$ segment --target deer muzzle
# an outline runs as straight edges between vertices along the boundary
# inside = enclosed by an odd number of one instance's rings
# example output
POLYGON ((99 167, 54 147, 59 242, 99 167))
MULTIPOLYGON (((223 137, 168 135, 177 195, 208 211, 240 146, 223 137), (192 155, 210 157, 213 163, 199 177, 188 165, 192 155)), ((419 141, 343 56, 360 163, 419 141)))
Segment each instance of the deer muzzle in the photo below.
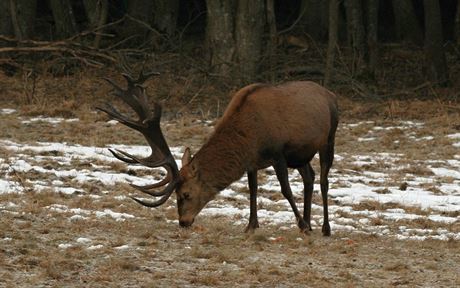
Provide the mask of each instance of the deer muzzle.
POLYGON ((179 219, 179 225, 184 228, 190 227, 193 223, 194 222, 194 218, 190 218, 192 219, 179 219))

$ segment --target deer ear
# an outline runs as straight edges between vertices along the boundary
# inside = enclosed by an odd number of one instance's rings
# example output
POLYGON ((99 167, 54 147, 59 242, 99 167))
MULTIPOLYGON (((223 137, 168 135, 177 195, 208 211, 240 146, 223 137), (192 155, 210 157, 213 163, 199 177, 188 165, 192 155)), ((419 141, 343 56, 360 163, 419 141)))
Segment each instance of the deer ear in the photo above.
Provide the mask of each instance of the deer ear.
POLYGON ((184 153, 182 157, 182 167, 183 167, 189 164, 191 160, 192 156, 191 155, 190 148, 188 147, 186 147, 184 153))

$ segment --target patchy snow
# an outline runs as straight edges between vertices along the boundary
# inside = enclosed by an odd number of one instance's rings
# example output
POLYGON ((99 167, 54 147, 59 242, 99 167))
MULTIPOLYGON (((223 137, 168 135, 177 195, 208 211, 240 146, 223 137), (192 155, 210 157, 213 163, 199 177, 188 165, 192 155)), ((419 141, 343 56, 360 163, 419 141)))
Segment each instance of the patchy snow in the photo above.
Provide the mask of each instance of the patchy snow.
POLYGON ((16 110, 14 109, 7 108, 4 108, 0 109, 0 114, 3 115, 7 115, 11 114, 16 113, 16 110))
MULTIPOLYGON (((419 229, 410 227, 410 221, 430 221, 435 223, 452 225, 459 222, 460 198, 460 155, 454 155, 453 159, 421 160, 416 163, 432 172, 420 175, 403 172, 405 167, 399 162, 405 159, 406 154, 377 152, 358 154, 342 152, 335 156, 336 163, 346 163, 348 168, 333 168, 330 173, 329 210, 332 229, 361 233, 391 236, 401 239, 437 239, 442 240, 455 239, 460 240, 460 233, 445 228, 419 229), (397 208, 370 209, 365 203, 376 203, 381 206, 392 205, 397 208), (401 182, 393 180, 396 173, 408 187, 401 189, 401 182), (405 224, 396 229, 385 224, 389 222, 405 224), (376 224, 382 218, 383 224, 376 224)), ((127 171, 143 171, 148 169, 134 165, 127 165, 123 172, 113 170, 113 163, 120 163, 106 148, 119 149, 135 155, 150 155, 150 148, 146 146, 109 145, 105 147, 93 147, 67 143, 39 142, 29 144, 0 139, 2 148, 11 152, 6 155, 0 155, 0 194, 24 193, 30 189, 36 192, 49 191, 64 194, 68 197, 89 197, 96 202, 102 197, 110 197, 121 203, 129 201, 128 196, 112 195, 111 188, 104 186, 125 183, 143 185, 158 181, 162 177, 142 176, 127 171), (94 192, 87 186, 98 186, 94 192), (74 160, 86 165, 73 165, 74 160)), ((258 213, 260 225, 278 225, 280 230, 296 228, 295 219, 289 204, 283 197, 271 197, 280 195, 280 189, 273 169, 266 169, 264 181, 260 181, 258 198, 259 208, 258 213)), ((214 201, 210 202, 200 215, 211 217, 225 216, 234 219, 234 225, 246 225, 249 217, 249 206, 246 177, 242 178, 222 191, 214 201)), ((53 204, 46 207, 50 217, 61 214, 71 222, 106 218, 118 221, 130 221, 139 220, 136 215, 116 211, 117 207, 100 211, 94 209, 71 208, 61 204, 53 204)), ((343 124, 340 129, 353 129, 362 125, 371 126, 368 135, 356 139, 360 141, 378 141, 374 133, 383 133, 397 129, 417 129, 425 126, 422 122, 403 121, 391 126, 374 126, 372 121, 343 124)), ((292 171, 290 175, 291 189, 299 201, 298 206, 302 210, 303 184, 297 171, 292 171)), ((104 248, 102 245, 93 244, 91 238, 79 237, 72 243, 62 243, 57 246, 62 249, 82 245, 91 250, 104 248)), ((322 205, 312 204, 312 226, 317 230, 322 224, 322 205)), ((79 120, 69 119, 36 117, 25 121, 42 121, 57 124, 79 120)), ((18 213, 20 207, 13 203, 1 203, 0 213, 18 213)), ((434 136, 418 136, 412 132, 404 135, 417 141, 432 141, 434 136)), ((183 148, 171 147, 179 167, 183 148)), ((446 135, 455 142, 460 138, 460 133, 446 135)), ((2 108, 0 114, 8 114, 16 112, 2 108)), ((114 248, 120 250, 129 249, 128 244, 114 248)), ((321 189, 316 182, 314 186, 315 194, 321 189)), ((173 201, 168 201, 169 205, 174 205, 173 201)))
POLYGON ((128 245, 120 245, 122 246, 118 246, 114 247, 114 249, 119 250, 125 250, 130 249, 130 246, 128 245))
POLYGON ((110 217, 116 220, 117 221, 123 221, 127 219, 134 218, 135 218, 135 216, 130 214, 125 213, 121 213, 115 212, 109 209, 105 209, 104 211, 96 211, 96 217, 100 218, 103 217, 110 217))
POLYGON ((87 244, 92 242, 92 240, 88 238, 82 237, 78 238, 77 237, 76 242, 82 244, 87 244))
POLYGON ((58 248, 63 249, 65 249, 73 247, 75 245, 68 243, 62 243, 58 245, 58 248))
POLYGON ((80 120, 77 118, 73 118, 67 119, 60 117, 51 117, 38 116, 38 117, 29 118, 29 119, 20 121, 23 124, 29 124, 35 122, 44 122, 52 124, 58 124, 62 122, 77 122, 80 120))
POLYGON ((0 194, 9 193, 17 193, 22 191, 23 189, 20 185, 20 183, 16 182, 16 181, 0 179, 0 194))
POLYGON ((431 169, 435 175, 443 177, 451 177, 455 179, 460 179, 460 171, 446 168, 440 167, 442 168, 431 168, 431 169))
POLYGON ((448 138, 455 139, 460 139, 460 133, 453 133, 455 134, 451 134, 447 135, 448 138))
POLYGON ((95 250, 102 249, 104 246, 101 244, 97 244, 99 245, 92 245, 86 248, 89 250, 95 250))

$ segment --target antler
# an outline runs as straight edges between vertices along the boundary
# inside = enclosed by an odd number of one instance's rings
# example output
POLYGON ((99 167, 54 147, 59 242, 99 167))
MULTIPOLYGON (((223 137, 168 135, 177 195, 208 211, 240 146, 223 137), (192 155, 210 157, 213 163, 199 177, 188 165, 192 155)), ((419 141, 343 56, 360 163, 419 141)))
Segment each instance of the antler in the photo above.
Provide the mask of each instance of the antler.
POLYGON ((103 78, 112 85, 114 89, 113 94, 123 100, 138 116, 139 120, 133 120, 122 114, 111 105, 107 103, 104 107, 97 107, 95 108, 106 113, 112 118, 129 127, 142 133, 152 149, 151 155, 144 158, 140 158, 123 151, 116 149, 108 149, 117 159, 132 164, 141 164, 148 167, 162 167, 166 169, 167 173, 166 177, 162 180, 156 183, 144 186, 138 186, 131 183, 131 186, 143 192, 155 197, 162 197, 156 201, 148 202, 132 197, 137 202, 148 207, 156 207, 165 203, 177 186, 180 180, 178 167, 172 155, 160 128, 160 121, 162 109, 160 104, 154 103, 153 110, 149 108, 147 97, 145 93, 145 89, 142 85, 148 78, 155 75, 160 75, 156 72, 150 72, 145 74, 141 72, 136 80, 129 75, 125 73, 121 75, 127 80, 127 89, 125 90, 119 87, 115 82, 107 78, 103 78), (153 189, 167 185, 162 191, 153 191, 153 189))

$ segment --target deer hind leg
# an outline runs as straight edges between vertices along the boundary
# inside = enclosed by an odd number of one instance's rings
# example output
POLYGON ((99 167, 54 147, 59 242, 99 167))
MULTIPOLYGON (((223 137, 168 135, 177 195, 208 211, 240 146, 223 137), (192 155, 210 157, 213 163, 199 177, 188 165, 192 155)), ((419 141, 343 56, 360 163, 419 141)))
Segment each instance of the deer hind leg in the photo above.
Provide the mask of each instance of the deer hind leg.
POLYGON ((312 231, 311 222, 311 209, 312 201, 313 189, 315 174, 313 169, 312 168, 310 163, 308 163, 308 164, 299 168, 298 169, 299 172, 302 178, 304 186, 304 211, 303 218, 309 227, 309 230, 312 231))
POLYGON ((322 149, 320 151, 320 164, 321 168, 320 181, 321 190, 323 206, 324 219, 323 221, 322 232, 324 236, 331 236, 331 231, 329 223, 328 210, 328 191, 329 187, 328 178, 328 174, 333 162, 334 154, 334 142, 331 142, 322 149))
POLYGON ((307 232, 310 228, 308 224, 304 220, 301 216, 295 202, 289 183, 288 174, 287 164, 285 159, 281 158, 273 167, 274 167, 277 177, 281 187, 281 191, 283 195, 288 201, 292 208, 296 218, 299 227, 303 232, 307 232))
POLYGON ((250 213, 249 222, 245 230, 246 233, 253 233, 255 229, 259 227, 258 219, 257 214, 257 190, 258 186, 257 181, 257 171, 249 171, 247 172, 248 180, 248 184, 250 192, 250 213))

